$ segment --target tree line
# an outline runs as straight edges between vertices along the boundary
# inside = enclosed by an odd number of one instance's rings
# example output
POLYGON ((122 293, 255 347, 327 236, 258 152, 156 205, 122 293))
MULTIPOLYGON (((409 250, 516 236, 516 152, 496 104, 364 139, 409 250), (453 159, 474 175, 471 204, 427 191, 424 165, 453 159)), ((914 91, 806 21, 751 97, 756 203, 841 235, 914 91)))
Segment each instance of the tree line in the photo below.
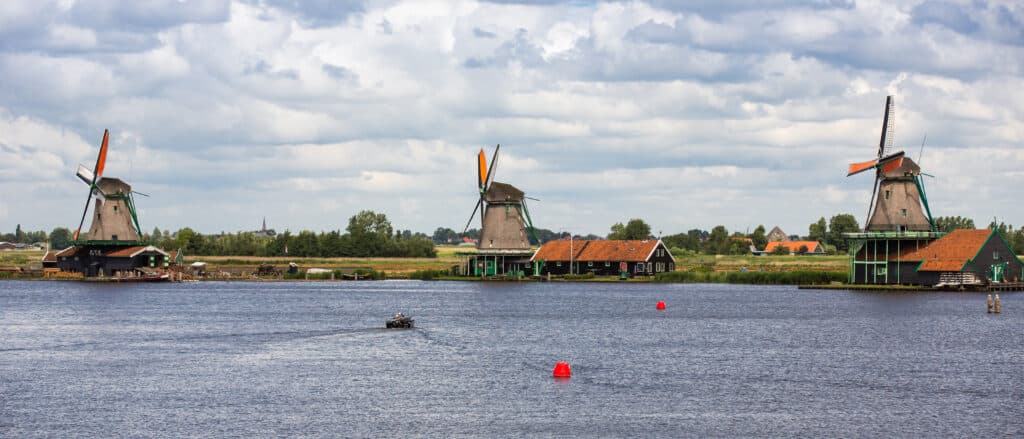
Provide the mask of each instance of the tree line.
MULTIPOLYGON (((271 237, 258 235, 253 232, 202 234, 187 226, 175 232, 154 228, 152 232, 143 234, 142 240, 168 250, 182 249, 186 254, 212 256, 277 256, 318 257, 436 257, 435 245, 427 235, 406 230, 395 230, 385 215, 371 211, 363 211, 351 217, 344 232, 337 230, 319 233, 307 230, 294 234, 289 231, 271 237)), ((71 244, 72 234, 68 228, 58 227, 48 234, 44 232, 25 233, 21 240, 15 240, 20 235, 20 224, 10 242, 49 242, 52 249, 65 249, 71 244)), ((0 241, 6 240, 7 234, 0 234, 0 241)))
MULTIPOLYGON (((396 230, 385 215, 371 211, 363 211, 350 218, 346 230, 285 232, 272 237, 260 236, 253 232, 201 234, 188 227, 172 232, 155 228, 149 233, 144 233, 142 240, 169 250, 182 249, 188 254, 222 256, 368 257, 436 257, 435 244, 458 244, 463 238, 480 239, 480 229, 470 229, 465 233, 458 233, 449 228, 439 227, 432 236, 407 230, 396 230)), ((759 225, 750 233, 731 231, 719 224, 710 230, 695 228, 686 232, 666 235, 661 238, 674 254, 749 254, 752 247, 762 251, 768 243, 765 226, 759 225)), ((837 214, 827 220, 823 217, 810 224, 806 235, 790 235, 791 240, 820 241, 828 254, 841 254, 849 250, 842 234, 862 230, 852 214, 837 214)), ((72 233, 68 228, 58 227, 47 233, 43 231, 25 231, 19 223, 13 233, 0 233, 0 241, 26 244, 49 242, 52 249, 63 249, 71 244, 72 233)), ((613 224, 606 236, 574 234, 574 239, 654 239, 651 228, 643 219, 633 218, 626 222, 613 224)), ((987 227, 999 229, 1017 254, 1024 254, 1024 228, 1016 228, 1011 224, 992 221, 987 227)), ((957 216, 935 217, 936 227, 942 232, 976 228, 973 219, 957 216)), ((538 228, 534 230, 537 239, 530 238, 532 244, 539 245, 551 240, 567 238, 567 233, 538 228)))

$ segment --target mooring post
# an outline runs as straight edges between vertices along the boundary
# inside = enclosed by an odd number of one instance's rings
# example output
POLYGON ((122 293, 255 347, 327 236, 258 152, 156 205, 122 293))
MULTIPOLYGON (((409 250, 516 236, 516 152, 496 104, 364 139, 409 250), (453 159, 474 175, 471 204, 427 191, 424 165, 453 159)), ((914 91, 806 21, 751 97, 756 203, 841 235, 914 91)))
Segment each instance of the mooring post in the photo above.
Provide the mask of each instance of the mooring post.
POLYGON ((987 303, 987 313, 991 313, 990 314, 994 312, 994 303, 993 299, 992 294, 989 294, 986 301, 987 303))
POLYGON ((1001 313, 1002 309, 1001 301, 998 294, 996 294, 994 300, 994 313, 999 314, 1001 313))

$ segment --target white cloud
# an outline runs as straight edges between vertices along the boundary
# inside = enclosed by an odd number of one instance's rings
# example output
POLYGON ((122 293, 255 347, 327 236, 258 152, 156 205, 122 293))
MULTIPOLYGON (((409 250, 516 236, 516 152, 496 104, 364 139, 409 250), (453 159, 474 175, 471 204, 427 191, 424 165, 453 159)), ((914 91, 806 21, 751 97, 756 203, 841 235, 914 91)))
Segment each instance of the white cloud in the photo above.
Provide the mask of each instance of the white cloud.
POLYGON ((84 194, 72 175, 75 164, 92 160, 104 127, 113 130, 109 173, 124 177, 153 198, 139 200, 143 225, 172 229, 188 225, 206 231, 250 229, 265 215, 277 228, 335 230, 360 209, 389 213, 396 226, 428 232, 439 226, 461 227, 475 200, 475 152, 501 142, 503 154, 496 176, 543 200, 530 206, 538 226, 604 233, 610 224, 640 215, 667 234, 722 224, 740 230, 763 223, 801 234, 815 218, 845 211, 862 217, 870 193, 869 180, 844 177, 846 163, 870 158, 877 144, 884 94, 897 91, 897 144, 916 156, 922 137, 929 135, 922 165, 937 178, 926 182, 936 215, 1021 217, 1024 209, 1007 200, 1007 189, 1024 183, 1017 167, 1024 138, 1024 39, 1006 20, 1021 20, 1021 8, 1010 5, 1006 18, 991 5, 960 5, 970 23, 928 22, 912 4, 858 1, 854 8, 760 2, 737 10, 643 1, 539 4, 455 2, 371 1, 325 15, 314 6, 281 2, 198 2, 180 10, 117 8, 110 2, 91 0, 92 12, 75 3, 3 2, 0 13, 0 185, 9 220, 49 228, 77 220, 84 194))

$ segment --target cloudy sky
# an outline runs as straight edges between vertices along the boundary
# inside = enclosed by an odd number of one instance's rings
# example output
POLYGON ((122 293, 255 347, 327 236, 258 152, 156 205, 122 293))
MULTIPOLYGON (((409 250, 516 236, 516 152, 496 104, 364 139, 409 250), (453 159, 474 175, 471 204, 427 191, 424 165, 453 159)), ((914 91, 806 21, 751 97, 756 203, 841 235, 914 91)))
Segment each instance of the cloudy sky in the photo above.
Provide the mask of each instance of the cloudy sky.
POLYGON ((78 163, 93 163, 105 127, 112 131, 108 175, 130 180, 136 190, 153 195, 138 201, 143 229, 193 227, 204 233, 256 229, 264 215, 276 229, 340 230, 359 209, 386 212, 396 227, 430 233, 439 225, 461 230, 475 202, 475 152, 503 145, 496 180, 512 183, 539 200, 529 206, 538 227, 604 234, 612 223, 639 216, 666 234, 721 224, 740 231, 762 224, 802 235, 816 218, 848 211, 863 221, 871 188, 871 176, 845 177, 846 163, 871 159, 877 147, 885 95, 897 94, 896 143, 916 159, 927 134, 922 162, 935 215, 961 215, 1024 224, 1024 28, 1024 5, 1018 2, 657 0, 618 2, 520 0, 485 1, 175 0, 7 0, 0 3, 0 230, 11 232, 17 222, 35 230, 76 225, 87 190, 73 175, 78 163))

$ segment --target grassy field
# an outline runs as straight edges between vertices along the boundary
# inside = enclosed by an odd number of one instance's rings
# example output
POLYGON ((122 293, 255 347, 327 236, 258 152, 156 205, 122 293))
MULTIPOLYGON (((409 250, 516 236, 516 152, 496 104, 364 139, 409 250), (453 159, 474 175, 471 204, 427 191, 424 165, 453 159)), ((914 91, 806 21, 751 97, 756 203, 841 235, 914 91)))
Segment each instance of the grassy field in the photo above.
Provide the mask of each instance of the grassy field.
POLYGON ((6 251, 0 251, 0 267, 18 267, 41 266, 41 259, 45 253, 44 251, 30 250, 8 250, 6 251))
POLYGON ((780 271, 784 272, 801 271, 848 271, 850 262, 848 255, 821 256, 763 256, 741 255, 698 255, 686 257, 676 257, 676 263, 677 271, 688 271, 699 266, 706 266, 715 271, 740 271, 745 267, 749 271, 780 271))
POLYGON ((212 271, 225 269, 230 270, 250 270, 254 267, 261 264, 272 264, 280 268, 284 268, 291 262, 298 264, 302 269, 317 268, 336 270, 367 268, 385 272, 392 277, 402 277, 416 271, 433 270, 447 270, 459 263, 457 252, 473 251, 472 248, 449 246, 436 246, 438 256, 434 258, 357 258, 351 257, 329 258, 262 257, 242 256, 218 256, 186 255, 186 264, 198 261, 208 262, 212 271))

